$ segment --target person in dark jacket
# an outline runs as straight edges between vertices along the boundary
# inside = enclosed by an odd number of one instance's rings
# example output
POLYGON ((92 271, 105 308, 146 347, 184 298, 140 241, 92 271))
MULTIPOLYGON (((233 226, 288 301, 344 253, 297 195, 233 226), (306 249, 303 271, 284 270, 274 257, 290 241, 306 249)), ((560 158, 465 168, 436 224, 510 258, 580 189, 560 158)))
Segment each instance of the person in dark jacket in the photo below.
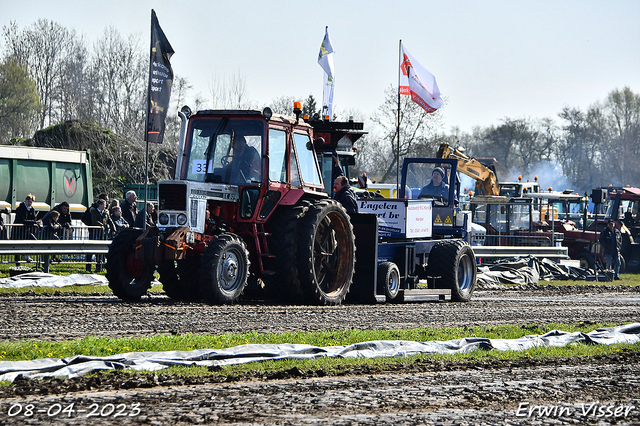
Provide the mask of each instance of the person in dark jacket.
POLYGON ((136 202, 137 196, 134 190, 130 190, 125 194, 125 198, 120 205, 122 211, 122 215, 129 225, 129 227, 134 227, 134 225, 137 213, 137 207, 136 202))
POLYGON ((9 209, 5 207, 4 209, 0 210, 0 239, 2 240, 6 240, 7 238, 7 234, 3 215, 7 215, 9 217, 10 213, 9 209))
POLYGON ((153 217, 155 209, 153 202, 147 202, 146 207, 146 212, 141 212, 143 211, 138 212, 134 225, 134 227, 142 229, 143 228, 147 228, 154 227, 156 224, 153 217))
POLYGON ((120 232, 123 229, 129 228, 128 222, 122 217, 122 213, 120 205, 116 205, 111 208, 111 218, 116 228, 116 234, 120 232))
POLYGON ((261 180, 261 159, 260 154, 255 147, 248 144, 245 138, 242 134, 236 133, 234 138, 233 157, 230 170, 230 183, 235 184, 242 184, 249 183, 253 180, 261 180))
POLYGON ((43 226, 47 227, 51 225, 51 215, 55 210, 59 215, 57 223, 60 227, 70 229, 72 223, 72 219, 70 213, 70 206, 67 201, 63 201, 57 205, 44 216, 42 220, 43 226))
POLYGON ((60 215, 58 211, 51 209, 43 219, 43 239, 54 239, 58 240, 63 238, 62 232, 63 228, 59 222, 60 215), (45 222, 45 218, 47 219, 45 222))
POLYGON ((434 201, 439 203, 448 204, 449 198, 449 185, 445 183, 445 175, 444 170, 440 167, 436 167, 432 172, 432 178, 430 183, 422 188, 418 198, 423 198, 432 197, 434 201))
MULTIPOLYGON (((90 239, 99 240, 112 239, 116 232, 116 228, 111 218, 106 209, 106 200, 102 199, 98 199, 96 207, 91 208, 92 227, 95 227, 90 230, 90 239)), ((104 259, 104 255, 97 255, 95 272, 97 273, 103 271, 104 259)), ((93 256, 90 254, 85 256, 87 263, 86 268, 87 272, 91 272, 91 262, 93 256)))
MULTIPOLYGON (((25 198, 24 202, 20 203, 15 213, 14 224, 23 225, 12 227, 11 238, 15 240, 37 239, 41 222, 37 220, 37 214, 32 206, 36 196, 29 194, 25 198)), ((23 260, 31 262, 33 260, 27 256, 22 256, 23 260)), ((19 261, 20 256, 16 255, 15 259, 17 265, 19 261)))
POLYGON ((335 180, 333 185, 334 199, 340 202, 345 208, 349 213, 358 213, 358 207, 355 193, 349 184, 348 179, 344 176, 338 176, 335 180))
POLYGON ((620 231, 615 227, 615 223, 613 220, 609 220, 605 229, 600 234, 599 240, 603 247, 606 261, 606 267, 610 268, 613 263, 614 275, 614 280, 620 280, 619 274, 620 264, 619 255, 620 257, 620 251, 622 244, 622 239, 620 231))

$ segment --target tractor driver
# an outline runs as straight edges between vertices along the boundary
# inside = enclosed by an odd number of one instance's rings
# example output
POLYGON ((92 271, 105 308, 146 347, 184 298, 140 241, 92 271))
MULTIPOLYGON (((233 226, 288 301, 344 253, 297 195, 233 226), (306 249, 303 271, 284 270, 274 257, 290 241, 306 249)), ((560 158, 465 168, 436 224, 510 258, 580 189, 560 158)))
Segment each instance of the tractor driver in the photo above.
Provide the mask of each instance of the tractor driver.
POLYGON ((436 167, 432 173, 432 179, 430 183, 422 188, 418 198, 425 198, 432 197, 436 201, 438 201, 444 204, 448 203, 449 195, 449 185, 444 182, 445 172, 441 167, 436 167))
POLYGON ((249 183, 254 180, 261 181, 261 162, 260 155, 256 149, 252 146, 248 145, 244 135, 237 133, 234 135, 233 156, 231 163, 231 178, 230 183, 237 183, 242 184, 249 183))

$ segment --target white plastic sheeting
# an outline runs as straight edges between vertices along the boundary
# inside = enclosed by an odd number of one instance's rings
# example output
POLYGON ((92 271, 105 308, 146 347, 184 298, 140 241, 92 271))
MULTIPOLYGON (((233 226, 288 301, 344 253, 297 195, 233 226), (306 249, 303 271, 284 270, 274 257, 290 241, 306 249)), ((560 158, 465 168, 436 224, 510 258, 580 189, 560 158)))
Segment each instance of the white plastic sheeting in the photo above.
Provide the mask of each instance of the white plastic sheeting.
POLYGON ((290 359, 309 359, 325 357, 355 358, 360 357, 368 358, 404 356, 435 353, 446 354, 465 353, 480 349, 504 351, 510 350, 521 351, 536 347, 551 346, 557 347, 572 344, 597 344, 636 343, 640 341, 640 322, 616 327, 595 330, 589 333, 577 332, 572 333, 554 330, 542 335, 530 335, 515 339, 464 338, 447 341, 429 341, 425 342, 403 341, 372 341, 343 346, 318 347, 300 344, 248 344, 225 349, 201 349, 189 351, 145 352, 132 352, 103 357, 90 357, 80 355, 61 359, 51 358, 28 361, 0 361, 0 380, 12 381, 19 376, 32 378, 55 377, 78 377, 97 370, 126 369, 154 371, 174 365, 224 366, 258 361, 290 359))
POLYGON ((60 276, 39 272, 32 272, 18 275, 13 277, 0 279, 0 288, 13 288, 36 287, 62 287, 74 285, 109 285, 105 276, 94 274, 73 274, 66 276, 60 276))

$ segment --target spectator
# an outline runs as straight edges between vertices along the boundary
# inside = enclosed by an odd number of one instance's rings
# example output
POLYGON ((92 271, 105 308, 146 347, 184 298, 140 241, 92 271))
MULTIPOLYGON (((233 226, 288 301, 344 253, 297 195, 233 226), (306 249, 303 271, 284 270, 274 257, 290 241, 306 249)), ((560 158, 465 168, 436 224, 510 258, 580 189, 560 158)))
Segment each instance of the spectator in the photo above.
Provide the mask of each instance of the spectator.
POLYGON ((62 227, 59 221, 60 213, 53 209, 45 215, 45 219, 43 219, 43 233, 44 239, 61 239, 62 227))
POLYGON ((158 219, 158 211, 157 204, 154 204, 153 208, 153 212, 151 214, 154 225, 157 225, 158 219))
POLYGON ((99 193, 98 199, 106 200, 105 201, 105 206, 104 210, 107 211, 109 210, 110 200, 109 196, 107 194, 103 193, 101 193, 100 195, 99 193))
POLYGON ((340 202, 345 208, 349 213, 358 213, 358 209, 356 197, 355 193, 348 183, 348 179, 344 176, 338 176, 335 180, 333 185, 334 199, 340 202))
POLYGON ((122 212, 122 217, 126 220, 130 227, 133 227, 136 218, 137 210, 136 200, 137 198, 135 191, 131 190, 126 193, 124 201, 120 205, 122 212))
POLYGON ((64 236, 62 231, 65 229, 70 233, 71 231, 72 219, 70 213, 70 206, 67 201, 63 201, 57 205, 44 216, 42 220, 44 228, 50 226, 51 220, 51 216, 55 210, 59 215, 57 222, 62 229, 60 231, 58 235, 62 240, 64 236))
POLYGON ((116 205, 111 208, 111 218, 116 228, 116 234, 118 234, 122 229, 129 228, 129 224, 122 216, 122 211, 120 206, 116 205))
MULTIPOLYGON (((90 239, 96 240, 111 239, 116 232, 114 224, 106 210, 106 200, 102 199, 98 199, 96 206, 91 208, 92 227, 90 230, 90 239)), ((95 273, 103 271, 104 255, 97 255, 95 273)), ((85 257, 87 262, 86 268, 87 272, 91 272, 91 263, 93 256, 90 254, 85 257)))
MULTIPOLYGON (((29 194, 25 197, 25 201, 19 204, 15 214, 14 223, 22 226, 16 226, 12 227, 12 239, 16 240, 33 239, 37 239, 36 235, 38 234, 39 228, 42 222, 37 220, 37 215, 32 205, 35 200, 35 196, 33 194, 29 194)), ((27 256, 22 256, 22 259, 29 262, 34 260, 27 256)), ((21 257, 20 256, 16 255, 15 259, 17 265, 21 257)))
POLYGON ((9 209, 5 207, 4 209, 0 211, 0 239, 5 240, 7 239, 7 234, 4 222, 4 219, 3 214, 10 215, 10 211, 9 209))
POLYGON ((147 201, 146 208, 146 212, 139 212, 134 223, 134 227, 139 228, 147 228, 154 227, 156 224, 153 218, 155 208, 153 203, 147 201), (146 226, 145 224, 146 221, 146 226))
POLYGON ((620 280, 619 274, 620 264, 619 255, 620 257, 620 251, 622 244, 622 239, 620 231, 615 227, 615 223, 613 220, 609 220, 605 229, 600 233, 599 242, 602 244, 606 261, 606 268, 613 266, 614 272, 614 280, 620 280))

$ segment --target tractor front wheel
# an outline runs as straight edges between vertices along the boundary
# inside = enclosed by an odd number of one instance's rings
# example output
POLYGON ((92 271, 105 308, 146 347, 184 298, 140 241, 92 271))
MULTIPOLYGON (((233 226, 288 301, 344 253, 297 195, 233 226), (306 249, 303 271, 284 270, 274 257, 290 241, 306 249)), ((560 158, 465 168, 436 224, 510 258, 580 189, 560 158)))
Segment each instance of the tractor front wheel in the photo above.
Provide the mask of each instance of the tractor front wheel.
POLYGON ((230 304, 235 302, 242 294, 247 284, 250 263, 249 256, 245 243, 236 234, 225 233, 217 237, 206 249, 202 258, 200 272, 200 288, 204 296, 209 302, 223 304, 230 304))

